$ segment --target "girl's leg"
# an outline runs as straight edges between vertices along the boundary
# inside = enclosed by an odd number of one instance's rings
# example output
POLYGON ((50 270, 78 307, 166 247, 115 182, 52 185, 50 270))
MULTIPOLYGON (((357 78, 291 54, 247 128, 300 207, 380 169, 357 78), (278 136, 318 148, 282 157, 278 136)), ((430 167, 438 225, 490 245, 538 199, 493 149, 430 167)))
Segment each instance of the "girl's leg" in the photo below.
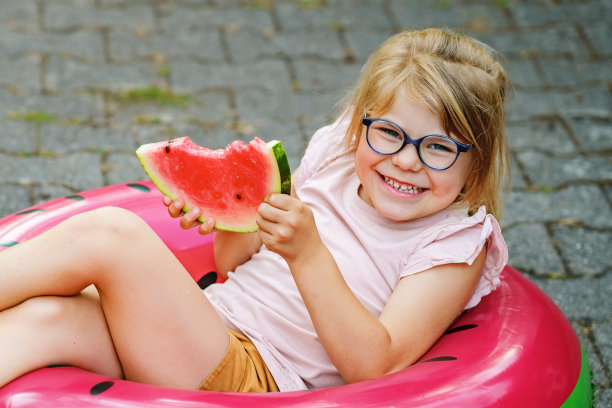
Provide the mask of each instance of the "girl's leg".
POLYGON ((78 295, 67 297, 46 296, 29 299, 14 307, 0 313, 0 378, 0 387, 17 377, 35 369, 50 365, 67 364, 112 377, 121 378, 122 372, 95 288, 90 287, 78 295))
POLYGON ((117 208, 104 208, 75 216, 33 239, 0 252, 0 310, 16 305, 30 298, 45 295, 67 296, 77 294, 92 283, 96 286, 115 349, 126 379, 178 388, 195 388, 222 358, 227 348, 229 339, 225 326, 210 303, 180 263, 145 222, 131 212, 117 208))

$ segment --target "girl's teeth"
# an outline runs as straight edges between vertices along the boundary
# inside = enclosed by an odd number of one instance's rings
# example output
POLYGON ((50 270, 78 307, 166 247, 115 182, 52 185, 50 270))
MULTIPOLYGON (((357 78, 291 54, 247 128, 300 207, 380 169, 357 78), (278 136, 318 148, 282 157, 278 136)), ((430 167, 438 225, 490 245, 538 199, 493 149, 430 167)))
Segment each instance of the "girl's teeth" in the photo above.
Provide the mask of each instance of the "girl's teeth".
POLYGON ((417 194, 421 192, 423 190, 422 189, 415 186, 403 185, 393 180, 392 180, 385 176, 383 176, 384 179, 386 183, 394 188, 399 191, 405 193, 413 194, 417 194))

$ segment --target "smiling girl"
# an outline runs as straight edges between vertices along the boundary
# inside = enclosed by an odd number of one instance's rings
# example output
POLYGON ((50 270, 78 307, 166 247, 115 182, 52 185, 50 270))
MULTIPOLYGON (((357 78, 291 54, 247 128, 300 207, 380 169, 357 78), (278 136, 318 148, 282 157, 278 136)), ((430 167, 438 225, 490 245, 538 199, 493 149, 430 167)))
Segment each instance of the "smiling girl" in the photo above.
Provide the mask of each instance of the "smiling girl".
MULTIPOLYGON (((63 362, 108 375, 172 387, 227 391, 283 391, 333 386, 380 377, 411 365, 427 351, 463 310, 473 307, 499 284, 499 275, 508 258, 496 217, 501 216, 500 190, 507 172, 507 154, 503 125, 503 101, 508 84, 502 68, 483 45, 463 36, 435 29, 397 34, 372 54, 339 119, 315 133, 293 178, 292 195, 269 194, 259 208, 258 233, 215 232, 215 259, 220 273, 227 276, 226 283, 210 285, 203 294, 164 244, 141 219, 124 210, 107 208, 76 216, 40 236, 0 252, 0 385, 31 369, 63 362)), ((195 226, 201 211, 196 208, 182 214, 183 199, 163 201, 185 229, 195 226)), ((213 218, 197 226, 204 235, 214 230, 213 218)))

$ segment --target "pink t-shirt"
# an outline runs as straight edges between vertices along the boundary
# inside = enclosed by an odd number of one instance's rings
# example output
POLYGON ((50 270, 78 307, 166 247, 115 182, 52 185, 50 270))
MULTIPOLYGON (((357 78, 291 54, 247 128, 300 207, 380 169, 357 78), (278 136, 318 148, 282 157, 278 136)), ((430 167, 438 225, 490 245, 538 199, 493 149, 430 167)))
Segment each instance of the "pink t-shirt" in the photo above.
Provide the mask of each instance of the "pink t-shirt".
MULTIPOLYGON (((507 250, 497 222, 483 207, 470 217, 465 209, 450 208, 424 218, 408 222, 396 222, 385 218, 358 197, 359 181, 354 170, 354 153, 349 152, 345 143, 346 123, 338 122, 321 129, 315 133, 301 162, 299 179, 294 181, 299 198, 313 210, 320 236, 333 255, 345 280, 357 298, 372 315, 379 316, 391 294, 401 278, 442 264, 455 263, 472 263, 486 243, 487 256, 479 285, 465 308, 471 308, 500 284, 499 274, 507 262, 507 250)), ((321 345, 288 267, 281 257, 264 247, 248 261, 230 273, 227 282, 210 286, 205 292, 228 326, 248 336, 254 343, 271 372, 281 391, 318 388, 340 385, 344 382, 321 345)))

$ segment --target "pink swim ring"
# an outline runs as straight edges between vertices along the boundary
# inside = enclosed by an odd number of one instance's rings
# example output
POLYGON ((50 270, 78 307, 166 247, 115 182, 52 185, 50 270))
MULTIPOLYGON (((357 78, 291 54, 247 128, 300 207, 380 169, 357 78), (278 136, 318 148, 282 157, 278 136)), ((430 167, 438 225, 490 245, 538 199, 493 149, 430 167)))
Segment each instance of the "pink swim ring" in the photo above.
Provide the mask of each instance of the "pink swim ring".
MULTIPOLYGON (((27 374, 0 389, 0 407, 181 407, 288 406, 318 407, 337 406, 366 407, 392 406, 429 407, 591 407, 593 402, 590 372, 586 356, 570 323, 560 310, 542 291, 511 267, 506 267, 502 274, 501 287, 483 299, 478 306, 463 313, 427 353, 415 364, 401 371, 375 380, 312 391, 254 394, 174 390, 105 377, 72 367, 43 368, 27 374)), ((31 238, 74 214, 109 205, 125 208, 136 213, 151 225, 199 284, 205 286, 216 280, 211 236, 199 236, 195 230, 184 231, 167 213, 157 189, 148 181, 104 187, 43 203, 0 219, 0 250, 31 238)))

